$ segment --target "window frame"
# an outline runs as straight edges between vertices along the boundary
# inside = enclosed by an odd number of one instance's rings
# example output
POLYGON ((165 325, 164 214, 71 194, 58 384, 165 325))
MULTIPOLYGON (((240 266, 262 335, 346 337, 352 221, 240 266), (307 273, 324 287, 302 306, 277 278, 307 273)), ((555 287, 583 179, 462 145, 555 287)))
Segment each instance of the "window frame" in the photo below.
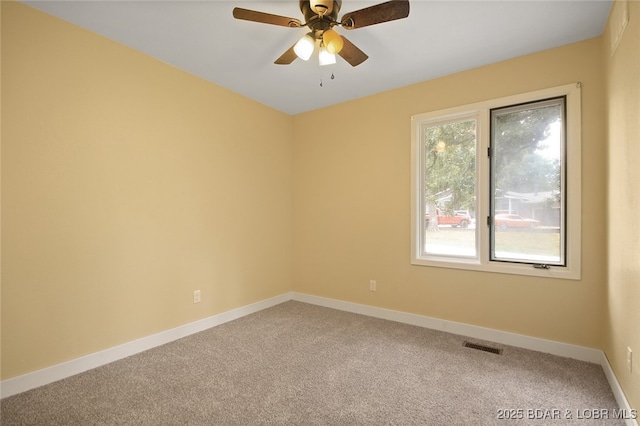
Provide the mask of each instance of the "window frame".
POLYGON ((411 264, 415 265, 541 277, 579 280, 581 276, 581 88, 581 82, 564 85, 415 115, 411 118, 411 264), (526 263, 513 263, 490 259, 491 228, 487 218, 491 216, 490 171, 490 158, 488 154, 490 145, 490 110, 565 96, 566 102, 565 144, 564 151, 566 156, 565 215, 565 255, 566 265, 550 265, 546 268, 526 263), (424 155, 422 139, 422 126, 426 123, 435 123, 454 120, 458 117, 463 119, 471 116, 477 116, 476 165, 476 236, 476 257, 471 258, 424 254, 424 217, 425 203, 423 195, 424 170, 423 163, 424 155))

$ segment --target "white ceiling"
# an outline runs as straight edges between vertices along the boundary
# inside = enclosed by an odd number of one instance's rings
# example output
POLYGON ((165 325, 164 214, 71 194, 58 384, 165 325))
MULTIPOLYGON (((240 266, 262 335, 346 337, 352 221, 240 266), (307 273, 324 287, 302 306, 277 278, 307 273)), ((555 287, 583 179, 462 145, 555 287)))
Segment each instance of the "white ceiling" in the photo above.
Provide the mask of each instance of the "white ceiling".
MULTIPOLYGON (((339 32, 369 55, 369 59, 357 67, 352 67, 339 57, 336 65, 321 68, 313 58, 307 62, 297 59, 290 65, 274 65, 274 61, 306 32, 307 28, 289 28, 237 20, 232 17, 232 9, 236 6, 304 20, 296 0, 264 1, 220 1, 155 0, 133 1, 69 1, 48 0, 44 1, 23 1, 27 4, 126 45, 181 69, 288 114, 296 114, 510 58, 598 36, 602 33, 612 2, 608 0, 482 0, 460 1, 411 0, 409 18, 349 31, 337 27, 339 32)), ((384 1, 343 0, 339 16, 384 1)))

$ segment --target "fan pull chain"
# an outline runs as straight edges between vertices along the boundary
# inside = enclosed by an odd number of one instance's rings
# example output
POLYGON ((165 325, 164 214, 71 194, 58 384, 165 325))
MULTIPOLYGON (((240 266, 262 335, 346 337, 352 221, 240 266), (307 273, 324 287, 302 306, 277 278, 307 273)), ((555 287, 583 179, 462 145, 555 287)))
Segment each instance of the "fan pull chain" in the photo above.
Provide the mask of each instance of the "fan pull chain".
MULTIPOLYGON (((323 87, 323 82, 322 73, 320 76, 320 87, 323 87)), ((336 79, 335 78, 335 76, 332 70, 330 78, 332 80, 336 79)))

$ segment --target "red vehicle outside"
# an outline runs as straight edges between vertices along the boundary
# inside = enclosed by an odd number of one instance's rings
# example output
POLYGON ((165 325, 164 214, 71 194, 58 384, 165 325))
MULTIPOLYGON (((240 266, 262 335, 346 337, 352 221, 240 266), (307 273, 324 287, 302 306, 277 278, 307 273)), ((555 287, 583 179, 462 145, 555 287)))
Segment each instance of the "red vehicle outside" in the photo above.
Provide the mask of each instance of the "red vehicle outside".
MULTIPOLYGON (((454 213, 454 215, 443 215, 439 208, 437 210, 437 215, 438 225, 449 225, 455 227, 467 228, 471 222, 471 218, 468 214, 462 213, 454 213)), ((425 216, 425 226, 428 227, 430 219, 429 212, 425 216)))
POLYGON ((541 223, 537 220, 526 218, 524 218, 521 216, 513 214, 496 214, 495 217, 495 225, 501 229, 516 228, 535 228, 541 223))

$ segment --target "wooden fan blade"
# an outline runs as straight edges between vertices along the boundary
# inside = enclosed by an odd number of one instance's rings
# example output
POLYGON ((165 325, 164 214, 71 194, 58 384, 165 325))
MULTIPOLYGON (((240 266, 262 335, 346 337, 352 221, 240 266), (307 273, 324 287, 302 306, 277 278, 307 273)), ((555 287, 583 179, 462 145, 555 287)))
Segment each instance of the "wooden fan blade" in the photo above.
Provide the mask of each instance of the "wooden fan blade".
POLYGON ((344 42, 342 50, 338 54, 350 64, 354 67, 360 64, 369 58, 366 54, 347 39, 343 36, 341 36, 344 42))
POLYGON ((274 62, 275 64, 286 65, 291 64, 297 57, 296 52, 295 54, 294 48, 295 44, 284 53, 274 62))
POLYGON ((255 11, 236 7, 233 10, 233 14, 234 18, 244 20, 281 26, 296 28, 301 27, 301 22, 297 19, 255 11))
POLYGON ((410 6, 408 0, 393 0, 345 14, 342 18, 341 24, 344 28, 349 30, 405 18, 409 15, 410 6))

